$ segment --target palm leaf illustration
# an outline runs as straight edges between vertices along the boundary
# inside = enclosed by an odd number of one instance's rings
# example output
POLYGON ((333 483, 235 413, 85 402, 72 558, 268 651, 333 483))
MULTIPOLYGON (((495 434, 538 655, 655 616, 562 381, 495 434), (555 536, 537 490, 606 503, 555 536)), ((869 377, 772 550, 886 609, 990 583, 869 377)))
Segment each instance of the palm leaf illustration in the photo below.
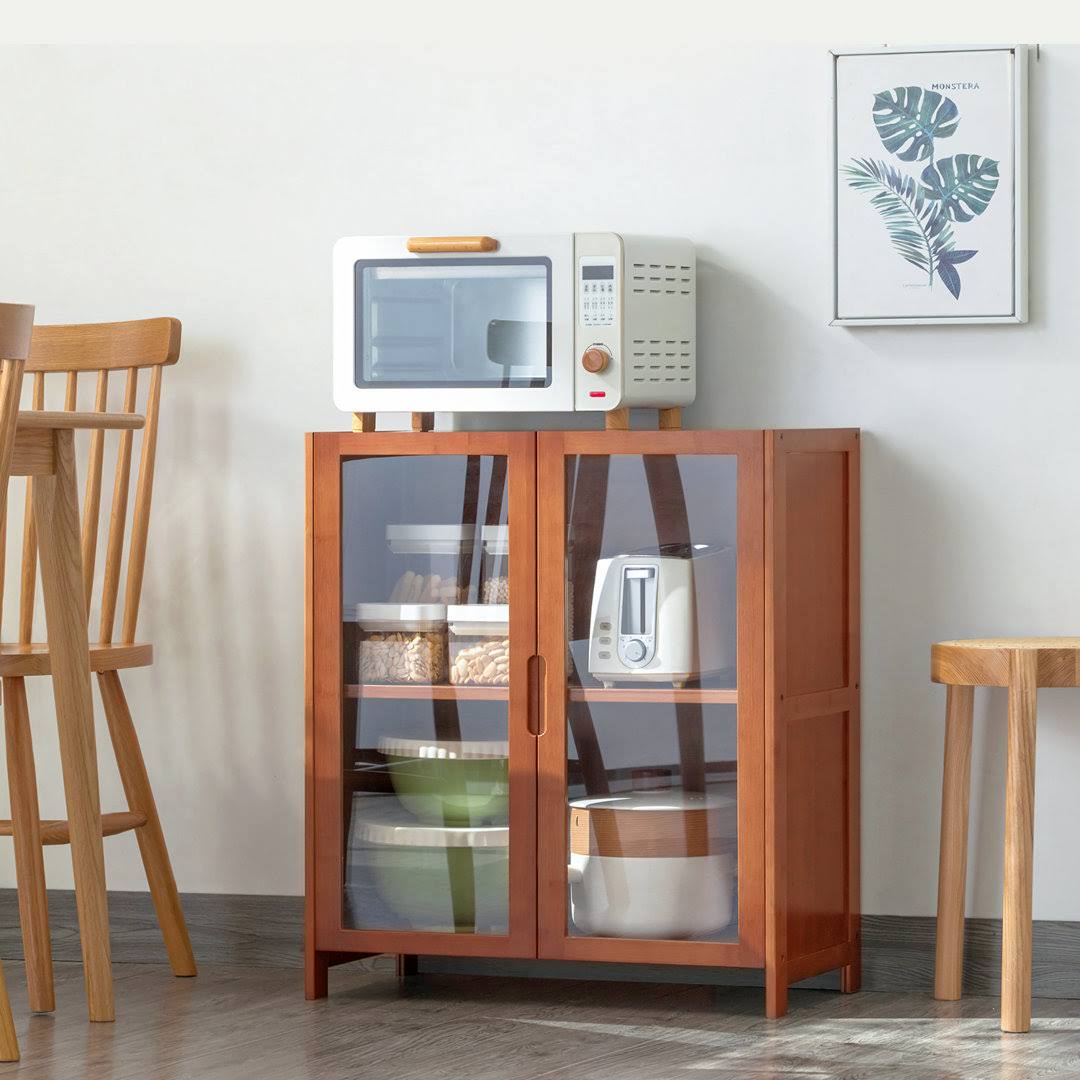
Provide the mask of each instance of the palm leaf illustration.
POLYGON ((955 132, 959 122, 957 106, 952 100, 936 92, 916 86, 908 86, 881 91, 874 95, 873 119, 885 149, 903 161, 933 160, 934 155, 934 139, 947 137, 955 132))
POLYGON ((974 154, 960 154, 927 166, 921 174, 924 198, 937 201, 953 222, 966 222, 985 211, 996 189, 999 177, 997 161, 974 154))
POLYGON ((853 159, 852 163, 842 168, 841 173, 852 188, 873 193, 870 201, 881 217, 896 251, 908 262, 926 274, 931 287, 942 255, 953 248, 954 242, 948 215, 943 212, 939 203, 928 198, 926 191, 913 178, 884 162, 871 159, 853 159))

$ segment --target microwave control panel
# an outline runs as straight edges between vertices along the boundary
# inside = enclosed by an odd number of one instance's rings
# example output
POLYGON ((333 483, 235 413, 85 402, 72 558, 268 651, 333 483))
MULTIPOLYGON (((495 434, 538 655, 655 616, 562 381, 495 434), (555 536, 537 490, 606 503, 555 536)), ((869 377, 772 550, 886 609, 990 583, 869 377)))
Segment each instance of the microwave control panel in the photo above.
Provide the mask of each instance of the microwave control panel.
POLYGON ((579 322, 584 326, 612 326, 617 319, 618 281, 615 258, 606 256, 581 256, 579 260, 579 280, 578 284, 579 306, 579 322))

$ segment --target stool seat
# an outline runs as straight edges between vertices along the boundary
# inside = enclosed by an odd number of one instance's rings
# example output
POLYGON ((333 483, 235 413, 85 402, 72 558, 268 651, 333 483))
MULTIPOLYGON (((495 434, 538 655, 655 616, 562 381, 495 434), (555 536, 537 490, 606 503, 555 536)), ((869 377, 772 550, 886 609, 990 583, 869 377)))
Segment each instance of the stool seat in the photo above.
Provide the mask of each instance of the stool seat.
POLYGON ((934 682, 957 686, 990 686, 1005 687, 1009 685, 1010 656, 1015 653, 1034 654, 1036 686, 1041 687, 1073 688, 1080 687, 1080 637, 1011 637, 942 641, 933 645, 931 651, 931 677, 934 682))

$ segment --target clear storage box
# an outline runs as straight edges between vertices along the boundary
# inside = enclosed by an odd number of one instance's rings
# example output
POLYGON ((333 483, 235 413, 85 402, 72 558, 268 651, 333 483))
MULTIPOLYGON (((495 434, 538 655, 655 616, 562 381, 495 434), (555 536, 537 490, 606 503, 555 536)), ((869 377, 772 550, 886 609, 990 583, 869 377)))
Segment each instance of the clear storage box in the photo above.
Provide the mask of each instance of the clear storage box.
POLYGON ((481 603, 486 604, 509 604, 509 525, 485 525, 481 530, 482 554, 481 603))
POLYGON ((427 684, 445 683, 446 677, 447 639, 446 606, 439 604, 362 603, 356 607, 356 620, 359 628, 358 659, 358 674, 361 683, 404 683, 427 684))
POLYGON ((392 556, 388 578, 390 589, 388 600, 393 603, 408 604, 463 603, 468 600, 470 568, 474 546, 474 526, 443 524, 417 525, 395 524, 386 526, 386 540, 392 556))
POLYGON ((509 686, 509 606, 505 604, 485 604, 481 605, 452 605, 446 610, 449 629, 449 681, 454 685, 509 686))

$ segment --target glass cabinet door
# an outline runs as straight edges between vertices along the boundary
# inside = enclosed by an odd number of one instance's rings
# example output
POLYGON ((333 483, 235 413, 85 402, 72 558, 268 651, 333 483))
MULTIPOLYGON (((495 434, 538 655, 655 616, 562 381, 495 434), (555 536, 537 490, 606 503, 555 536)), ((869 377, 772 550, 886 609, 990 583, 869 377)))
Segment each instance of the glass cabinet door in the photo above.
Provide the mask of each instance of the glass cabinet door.
MULTIPOLYGON (((536 748, 520 706, 527 705, 527 667, 535 646, 533 455, 472 451, 487 438, 439 434, 442 448, 461 446, 463 453, 383 453, 340 458, 340 680, 337 762, 340 800, 325 813, 338 840, 337 897, 325 902, 333 926, 344 935, 380 935, 378 951, 393 950, 396 934, 510 938, 512 923, 534 919, 532 898, 510 899, 511 864, 528 862, 534 845, 532 767, 511 784, 512 764, 536 748)), ((358 446, 393 447, 409 436, 363 435, 358 446)), ((425 951, 401 938, 398 951, 425 951)))
POLYGON ((597 444, 595 436, 541 435, 540 492, 557 485, 560 521, 549 526, 541 569, 541 647, 548 659, 547 729, 541 750, 541 877, 554 883, 541 898, 541 954, 598 959, 647 959, 633 952, 633 942, 681 943, 688 952, 708 943, 738 949, 756 941, 760 875, 760 815, 747 812, 760 791, 760 723, 752 702, 760 676, 761 644, 745 633, 761 571, 748 556, 760 538, 760 491, 755 505, 745 448, 706 453, 690 451, 684 433, 605 433, 603 445, 628 452, 572 452, 597 444), (544 619, 556 573, 562 580, 561 612, 544 619), (655 452, 653 446, 667 440, 674 452, 655 452))

